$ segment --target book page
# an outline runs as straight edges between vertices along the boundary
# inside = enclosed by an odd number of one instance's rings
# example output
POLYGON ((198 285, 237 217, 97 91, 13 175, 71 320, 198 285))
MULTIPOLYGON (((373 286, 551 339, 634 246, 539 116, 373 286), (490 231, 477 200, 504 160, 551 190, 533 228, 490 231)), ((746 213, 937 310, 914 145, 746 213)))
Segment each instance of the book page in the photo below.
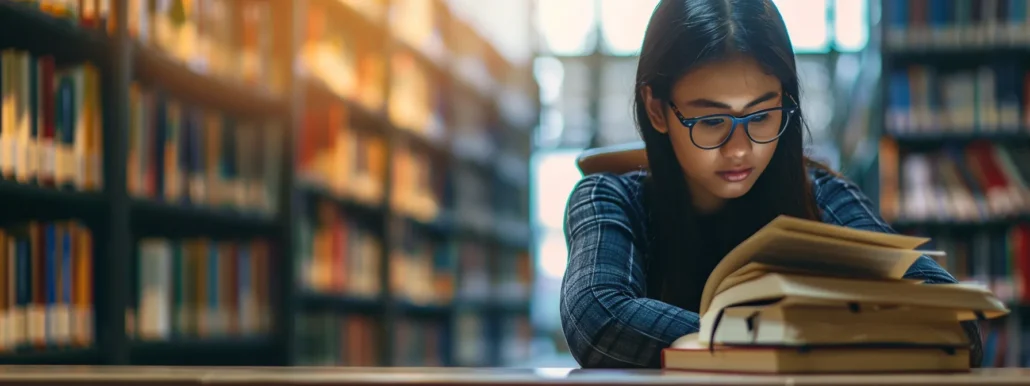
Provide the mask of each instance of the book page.
POLYGON ((924 239, 859 230, 811 221, 781 216, 740 244, 724 257, 709 276, 703 291, 700 310, 702 314, 706 311, 711 300, 718 291, 721 282, 735 271, 752 262, 810 272, 816 274, 822 273, 860 278, 887 278, 900 279, 912 264, 921 256, 922 252, 910 249, 921 244, 924 239))
POLYGON ((857 278, 871 278, 900 279, 908 269, 924 253, 916 250, 908 250, 868 245, 827 237, 773 229, 769 232, 776 236, 776 241, 768 244, 750 260, 771 266, 816 273, 824 273, 828 275, 844 275, 857 278))
POLYGON ((794 305, 825 306, 831 302, 838 302, 839 306, 855 303, 868 306, 873 305, 938 308, 956 310, 959 320, 975 319, 974 311, 982 312, 987 319, 1007 314, 1008 308, 991 292, 978 287, 959 284, 943 284, 925 285, 915 284, 909 281, 873 281, 773 273, 745 283, 723 292, 712 301, 709 311, 703 314, 701 324, 704 325, 707 318, 715 317, 719 310, 726 307, 764 300, 780 299, 776 304, 780 306, 794 305))
POLYGON ((850 304, 858 304, 860 309, 871 310, 894 307, 927 309, 935 315, 952 314, 946 320, 976 320, 978 311, 987 319, 997 318, 1010 312, 1006 306, 990 291, 974 286, 959 284, 943 284, 925 285, 915 284, 909 281, 872 281, 772 273, 733 287, 721 293, 714 298, 708 311, 701 314, 698 340, 706 344, 711 336, 713 329, 717 329, 720 310, 747 305, 762 301, 775 301, 774 305, 764 305, 768 307, 795 308, 799 307, 836 308, 846 307, 850 304))
MULTIPOLYGON (((720 282, 715 292, 715 296, 728 289, 745 282, 759 278, 770 273, 779 273, 827 277, 850 278, 864 278, 860 273, 862 271, 841 271, 829 272, 819 269, 806 269, 805 267, 791 266, 779 266, 753 261, 729 275, 720 282)), ((906 281, 913 283, 922 283, 924 279, 911 279, 906 281)), ((876 278, 865 278, 868 280, 898 280, 891 278, 886 279, 876 278)))
POLYGON ((670 344, 670 348, 677 349, 699 349, 707 347, 700 343, 698 333, 694 332, 683 336, 677 339, 670 344))
POLYGON ((766 306, 743 306, 726 308, 712 339, 698 339, 712 341, 718 344, 773 345, 826 344, 858 344, 881 343, 939 345, 946 346, 968 346, 969 340, 957 319, 957 311, 922 307, 904 307, 880 308, 868 306, 856 311, 842 304, 823 306, 786 306, 778 303, 766 306))
POLYGON ((824 236, 866 244, 899 249, 914 249, 928 242, 929 238, 886 233, 861 230, 787 216, 781 215, 769 223, 765 228, 774 228, 809 234, 824 236))

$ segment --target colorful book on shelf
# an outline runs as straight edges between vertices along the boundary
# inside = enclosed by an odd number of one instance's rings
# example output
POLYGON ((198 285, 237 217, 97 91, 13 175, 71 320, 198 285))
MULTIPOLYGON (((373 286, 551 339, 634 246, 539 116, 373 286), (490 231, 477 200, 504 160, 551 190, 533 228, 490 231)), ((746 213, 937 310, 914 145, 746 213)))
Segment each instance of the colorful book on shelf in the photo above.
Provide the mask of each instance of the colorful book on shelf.
POLYGON ((272 258, 268 243, 262 240, 234 241, 195 238, 180 240, 149 238, 140 241, 138 247, 136 290, 139 296, 126 314, 128 336, 144 341, 168 341, 176 339, 235 339, 263 337, 271 332, 271 300, 269 290, 272 258))
MULTIPOLYGON (((972 227, 962 232, 940 232, 934 236, 933 247, 944 252, 944 256, 937 257, 937 261, 961 281, 970 281, 984 284, 1000 299, 1007 304, 1030 304, 1030 225, 1013 221, 1011 225, 996 227, 972 227)), ((928 234, 927 232, 912 230, 912 234, 928 234)))
POLYGON ((351 108, 340 102, 333 102, 323 109, 310 109, 305 112, 304 119, 298 138, 298 155, 297 170, 298 178, 303 184, 328 193, 335 198, 351 200, 367 205, 376 206, 381 205, 386 175, 386 143, 382 133, 355 126, 350 118, 352 114, 351 108))
POLYGON ((283 126, 275 120, 267 120, 261 123, 232 116, 217 110, 188 104, 165 92, 133 82, 129 92, 129 140, 127 174, 127 187, 131 196, 169 203, 212 208, 230 208, 249 213, 274 214, 278 203, 280 184, 283 126))
POLYGON ((979 65, 974 68, 955 71, 947 71, 926 65, 912 65, 891 70, 885 79, 887 83, 886 131, 891 134, 973 134, 980 133, 997 135, 1007 133, 1025 133, 1029 124, 1027 112, 1030 108, 1025 96, 1030 83, 1029 72, 1016 62, 1003 60, 979 65))
POLYGON ((129 0, 127 4, 127 29, 129 36, 147 47, 152 47, 197 72, 220 78, 231 79, 278 95, 284 88, 283 71, 277 67, 282 61, 273 60, 272 53, 275 46, 272 34, 276 31, 272 17, 277 2, 246 0, 219 0, 191 1, 179 0, 157 1, 129 0))
POLYGON ((0 229, 0 274, 5 284, 0 287, 0 347, 0 352, 31 351, 90 346, 93 342, 93 242, 90 230, 74 219, 50 222, 33 221, 0 229))
POLYGON ((928 221, 975 224, 988 221, 1009 219, 1030 213, 1030 176, 1023 166, 1025 146, 994 144, 987 141, 973 141, 961 146, 949 144, 938 150, 926 152, 908 151, 903 157, 893 145, 881 147, 880 161, 881 199, 885 217, 892 221, 924 222, 928 221), (892 212, 886 212, 890 208, 898 208, 892 212))
POLYGON ((397 323, 397 327, 394 332, 393 364, 400 366, 420 366, 437 367, 446 365, 444 354, 444 326, 442 322, 433 320, 419 320, 412 318, 402 318, 397 323))
POLYGON ((895 49, 907 48, 918 49, 922 47, 969 48, 1004 46, 1017 46, 1030 44, 1030 4, 1025 0, 963 1, 945 1, 939 2, 915 0, 884 1, 884 16, 886 28, 886 46, 895 49))
POLYGON ((26 184, 37 184, 47 187, 81 191, 98 191, 103 185, 102 163, 103 123, 99 71, 92 63, 80 63, 68 65, 57 65, 53 57, 35 55, 25 51, 6 49, 0 52, 0 88, 3 104, 0 114, 0 173, 4 178, 26 184))
POLYGON ((329 312, 303 313, 297 317, 297 364, 304 366, 376 366, 379 362, 379 333, 375 318, 371 316, 354 314, 340 315, 329 312))
POLYGON ((109 24, 113 26, 113 11, 112 0, 80 0, 76 1, 60 0, 18 0, 13 2, 33 7, 46 14, 57 19, 65 20, 85 28, 94 29, 102 29, 109 24))
POLYGON ((436 220, 441 212, 441 204, 435 188, 433 179, 444 172, 433 169, 434 164, 428 154, 415 150, 410 146, 400 146, 395 149, 393 156, 394 172, 392 176, 394 189, 392 189, 389 203, 394 210, 418 221, 429 222, 436 220))
POLYGON ((923 285, 921 281, 903 278, 911 265, 926 252, 914 249, 928 241, 923 238, 859 230, 781 215, 740 244, 721 260, 707 280, 701 298, 699 331, 680 338, 663 352, 663 368, 704 371, 787 373, 875 372, 892 371, 965 371, 969 369, 969 340, 959 325, 960 321, 1001 317, 1009 311, 989 290, 979 286, 960 284, 923 285), (827 323, 834 324, 835 331, 825 331, 827 323))
POLYGON ((299 287, 318 293, 337 294, 362 298, 371 298, 378 297, 380 293, 380 265, 383 247, 380 238, 354 218, 349 216, 334 202, 322 199, 312 201, 306 205, 314 210, 305 210, 297 224, 297 238, 295 258, 299 267, 299 287))
POLYGON ((450 304, 454 297, 454 289, 452 284, 456 274, 453 263, 453 251, 443 242, 438 242, 427 237, 410 223, 402 227, 403 231, 389 258, 390 270, 388 284, 399 301, 416 306, 434 306, 450 304))

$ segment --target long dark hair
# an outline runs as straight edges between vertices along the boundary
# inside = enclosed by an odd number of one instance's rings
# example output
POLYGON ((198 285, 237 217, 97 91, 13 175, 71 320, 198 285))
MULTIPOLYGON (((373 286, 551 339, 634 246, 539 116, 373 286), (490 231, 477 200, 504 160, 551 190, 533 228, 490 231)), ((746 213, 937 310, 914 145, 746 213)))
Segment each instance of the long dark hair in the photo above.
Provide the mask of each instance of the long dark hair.
MULTIPOLYGON (((803 123, 795 58, 785 25, 779 12, 770 0, 660 0, 647 27, 639 60, 636 82, 635 113, 639 129, 645 142, 650 171, 645 183, 645 198, 648 211, 648 296, 697 312, 704 283, 718 259, 778 215, 783 214, 816 220, 819 215, 806 170, 809 163, 803 152, 803 123), (797 102, 798 111, 781 137, 770 163, 748 193, 727 203, 713 223, 698 224, 682 169, 676 158, 669 136, 655 130, 648 116, 644 93, 648 86, 654 97, 667 102, 674 84, 686 73, 696 66, 727 58, 734 55, 748 55, 781 81, 785 106, 797 102), (705 237, 699 236, 703 225, 705 237)), ((687 129, 673 119, 670 130, 687 129)))

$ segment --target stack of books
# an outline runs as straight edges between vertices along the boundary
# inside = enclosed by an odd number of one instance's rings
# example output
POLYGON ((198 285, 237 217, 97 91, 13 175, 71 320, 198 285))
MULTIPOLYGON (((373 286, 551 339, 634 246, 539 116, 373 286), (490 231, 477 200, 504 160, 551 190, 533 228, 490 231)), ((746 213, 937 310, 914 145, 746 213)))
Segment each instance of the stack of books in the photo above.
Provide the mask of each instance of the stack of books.
POLYGON ((706 281, 700 307, 701 320, 699 331, 680 338, 662 352, 663 368, 674 370, 759 373, 951 372, 969 370, 971 343, 960 322, 996 318, 1009 313, 1005 305, 987 289, 973 284, 929 284, 902 277, 921 255, 935 253, 915 249, 928 239, 859 230, 781 215, 726 255, 706 281))

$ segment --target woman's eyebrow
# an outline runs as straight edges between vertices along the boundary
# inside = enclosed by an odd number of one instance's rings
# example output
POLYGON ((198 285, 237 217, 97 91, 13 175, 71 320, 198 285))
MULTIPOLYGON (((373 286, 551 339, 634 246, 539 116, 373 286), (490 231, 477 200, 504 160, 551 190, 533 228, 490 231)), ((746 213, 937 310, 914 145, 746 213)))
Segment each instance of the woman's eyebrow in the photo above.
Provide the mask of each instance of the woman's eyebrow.
MULTIPOLYGON (((702 98, 689 101, 687 105, 696 107, 719 108, 723 108, 728 109, 732 107, 727 104, 722 102, 702 98)), ((749 108, 764 102, 778 97, 781 93, 773 91, 770 91, 750 102, 744 108, 749 108)))

